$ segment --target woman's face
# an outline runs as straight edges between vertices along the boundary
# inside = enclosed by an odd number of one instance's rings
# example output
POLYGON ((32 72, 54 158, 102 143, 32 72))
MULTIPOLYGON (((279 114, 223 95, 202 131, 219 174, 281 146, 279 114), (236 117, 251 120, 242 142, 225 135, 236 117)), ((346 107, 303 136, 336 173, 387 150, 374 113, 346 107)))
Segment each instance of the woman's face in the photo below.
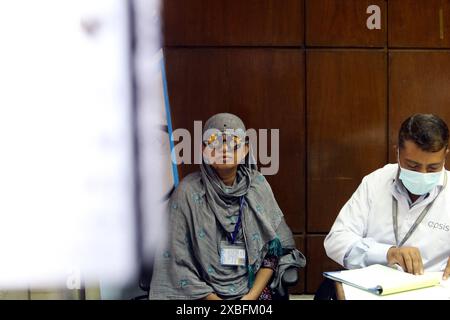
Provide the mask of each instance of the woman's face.
POLYGON ((222 143, 215 147, 212 147, 208 145, 203 144, 203 158, 206 163, 211 165, 214 169, 218 170, 225 169, 231 169, 237 167, 246 156, 249 150, 248 144, 244 142, 240 142, 230 141, 230 139, 237 139, 234 137, 229 137, 224 136, 222 143))

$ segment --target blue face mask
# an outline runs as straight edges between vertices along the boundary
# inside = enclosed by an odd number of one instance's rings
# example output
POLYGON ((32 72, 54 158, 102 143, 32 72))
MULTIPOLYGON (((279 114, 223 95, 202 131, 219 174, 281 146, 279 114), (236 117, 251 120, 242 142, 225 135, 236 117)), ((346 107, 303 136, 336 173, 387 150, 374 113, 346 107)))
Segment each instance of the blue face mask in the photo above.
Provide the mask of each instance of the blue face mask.
POLYGON ((412 194, 417 195, 423 195, 429 193, 439 182, 441 175, 443 171, 436 172, 432 173, 422 173, 405 169, 400 167, 400 173, 399 178, 403 184, 412 194))

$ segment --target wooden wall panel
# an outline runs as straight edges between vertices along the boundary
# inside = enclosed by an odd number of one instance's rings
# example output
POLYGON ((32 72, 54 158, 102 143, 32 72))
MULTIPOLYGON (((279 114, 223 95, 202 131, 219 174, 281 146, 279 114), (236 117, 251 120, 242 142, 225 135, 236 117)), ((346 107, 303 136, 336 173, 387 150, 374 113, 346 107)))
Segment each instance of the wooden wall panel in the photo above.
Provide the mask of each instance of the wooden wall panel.
POLYGON ((380 51, 308 51, 307 56, 307 173, 308 208, 307 225, 307 232, 328 232, 340 209, 357 188, 363 176, 385 164, 387 144, 386 69, 386 54, 380 51))
POLYGON ((408 117, 415 113, 434 113, 444 119, 449 126, 450 124, 450 52, 446 51, 391 51, 389 55, 389 100, 390 110, 389 114, 390 162, 397 162, 396 154, 394 147, 397 143, 398 131, 402 122, 408 117))
POLYGON ((306 293, 310 294, 314 294, 317 290, 324 279, 322 273, 326 271, 341 270, 344 268, 333 261, 326 256, 325 250, 323 244, 324 238, 325 240, 325 235, 307 235, 306 241, 307 253, 307 266, 306 270, 307 274, 306 287, 306 293))
MULTIPOLYGON (((232 112, 241 117, 248 128, 261 129, 280 129, 280 161, 278 174, 266 177, 271 185, 277 200, 286 217, 287 222, 294 232, 302 232, 305 228, 305 137, 304 125, 305 121, 304 100, 304 56, 302 50, 282 49, 265 50, 254 49, 166 49, 167 76, 174 128, 186 128, 193 132, 193 120, 205 121, 211 116, 220 112, 232 112)), ((195 165, 181 167, 182 175, 198 169, 195 165)))
MULTIPOLYGON (((396 161, 392 148, 396 142, 399 125, 409 115, 416 112, 436 113, 450 124, 450 52, 443 50, 395 50, 390 48, 450 48, 450 0, 219 0, 164 0, 164 24, 167 73, 174 128, 184 127, 192 131, 193 120, 205 120, 217 112, 232 112, 241 116, 249 128, 280 128, 280 170, 277 175, 268 177, 278 201, 295 236, 299 250, 306 250, 307 268, 302 271, 300 285, 290 291, 294 293, 314 293, 322 281, 322 272, 340 267, 327 258, 323 246, 323 241, 341 207, 356 189, 363 176, 384 165, 388 159, 396 161), (367 5, 380 5, 382 30, 367 30, 367 5), (325 50, 308 48, 309 46, 330 48, 325 50), (306 42, 306 64, 304 55, 306 42)), ((194 165, 180 166, 182 176, 198 168, 194 165)))
POLYGON ((306 23, 306 44, 309 46, 334 46, 383 47, 386 43, 386 19, 387 13, 385 0, 306 0, 306 13, 305 17, 306 23), (367 9, 371 5, 378 5, 381 10, 381 29, 376 29, 368 30, 366 22, 370 15, 366 13, 367 9))
POLYGON ((437 48, 450 47, 450 0, 429 0, 425 1, 415 0, 388 0, 388 7, 389 12, 388 19, 389 20, 388 37, 389 47, 422 47, 437 48))
POLYGON ((182 0, 165 0, 163 13, 165 40, 166 45, 176 46, 221 45, 263 45, 267 46, 278 45, 301 46, 303 42, 303 0, 182 0))

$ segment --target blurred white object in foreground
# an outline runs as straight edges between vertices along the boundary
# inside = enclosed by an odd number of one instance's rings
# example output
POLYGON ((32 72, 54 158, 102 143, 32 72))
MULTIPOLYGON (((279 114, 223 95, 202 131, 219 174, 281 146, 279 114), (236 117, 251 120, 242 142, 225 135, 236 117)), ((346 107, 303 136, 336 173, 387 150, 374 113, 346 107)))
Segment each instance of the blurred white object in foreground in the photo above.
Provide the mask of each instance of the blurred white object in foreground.
POLYGON ((137 269, 136 226, 133 169, 131 88, 130 79, 129 19, 127 1, 119 0, 10 0, 0 2, 0 274, 0 287, 45 286, 60 286, 77 287, 80 277, 87 281, 100 278, 111 283, 123 284, 134 276, 137 269))
POLYGON ((137 95, 139 138, 141 202, 142 214, 143 239, 142 244, 144 266, 151 267, 155 247, 166 240, 166 223, 165 219, 167 202, 171 191, 178 182, 178 178, 176 166, 172 164, 170 135, 172 131, 170 117, 170 109, 165 72, 163 51, 160 44, 160 19, 159 0, 134 0, 135 10, 137 43, 136 48, 135 66, 137 83, 137 95))

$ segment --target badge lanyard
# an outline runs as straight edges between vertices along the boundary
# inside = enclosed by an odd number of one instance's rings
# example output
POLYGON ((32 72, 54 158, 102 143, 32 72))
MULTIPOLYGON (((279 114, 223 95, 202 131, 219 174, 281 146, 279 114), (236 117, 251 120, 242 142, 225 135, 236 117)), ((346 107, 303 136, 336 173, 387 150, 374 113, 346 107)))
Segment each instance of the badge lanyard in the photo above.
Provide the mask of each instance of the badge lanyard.
POLYGON ((446 186, 447 182, 447 171, 443 171, 445 172, 443 188, 433 201, 430 202, 424 209, 411 227, 400 243, 399 244, 398 237, 398 203, 397 199, 393 196, 392 207, 393 225, 394 229, 395 239, 397 247, 401 247, 410 237, 424 218, 440 194, 446 186))
POLYGON ((227 233, 227 237, 228 241, 232 244, 234 244, 237 237, 237 236, 241 223, 243 208, 245 201, 244 196, 241 196, 240 199, 240 204, 238 220, 235 226, 235 228, 233 232, 231 233, 227 233))

